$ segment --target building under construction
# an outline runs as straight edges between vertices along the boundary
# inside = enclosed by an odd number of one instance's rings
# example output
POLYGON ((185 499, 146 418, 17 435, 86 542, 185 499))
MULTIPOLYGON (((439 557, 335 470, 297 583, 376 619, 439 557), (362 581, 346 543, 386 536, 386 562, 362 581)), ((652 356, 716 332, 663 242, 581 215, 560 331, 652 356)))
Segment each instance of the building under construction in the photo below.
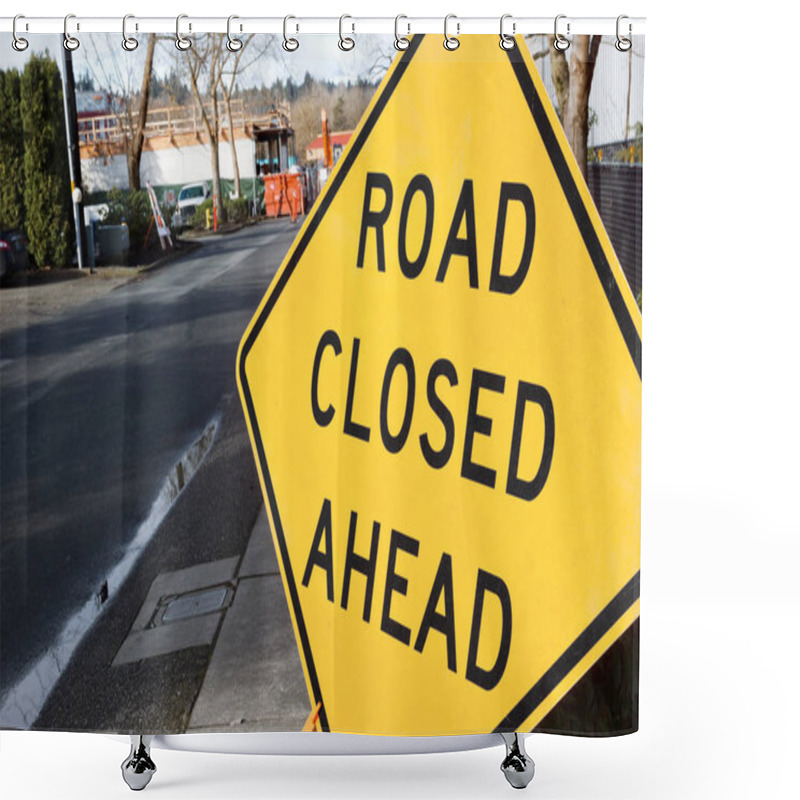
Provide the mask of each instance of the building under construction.
POLYGON ((291 125, 288 105, 281 109, 277 108, 270 111, 268 115, 260 119, 252 121, 251 126, 252 137, 255 144, 255 163, 256 175, 277 174, 286 172, 296 161, 294 149, 294 135, 291 125))
MULTIPOLYGON (((143 185, 148 180, 153 186, 176 187, 193 182, 211 181, 211 154, 208 135, 199 106, 193 105, 152 109, 148 110, 140 172, 143 185)), ((288 104, 282 104, 258 115, 249 114, 242 100, 231 100, 231 114, 224 113, 224 105, 220 103, 219 142, 220 173, 223 180, 234 180, 233 147, 236 153, 240 177, 252 186, 252 179, 267 174, 285 173, 295 164, 294 137, 288 104)), ((128 188, 127 144, 137 123, 137 115, 114 110, 104 97, 88 94, 79 100, 79 130, 81 165, 85 190, 90 192, 103 191, 116 187, 128 188)))

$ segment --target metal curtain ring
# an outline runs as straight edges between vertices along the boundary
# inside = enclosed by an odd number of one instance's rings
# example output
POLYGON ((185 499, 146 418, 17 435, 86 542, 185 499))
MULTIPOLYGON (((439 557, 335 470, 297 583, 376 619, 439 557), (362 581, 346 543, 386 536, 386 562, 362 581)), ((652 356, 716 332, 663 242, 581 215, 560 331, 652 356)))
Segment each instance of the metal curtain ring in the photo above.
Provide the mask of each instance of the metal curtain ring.
MULTIPOLYGON (((554 48, 562 52, 566 51, 569 48, 570 44, 569 40, 559 33, 558 28, 559 19, 567 19, 566 15, 560 14, 555 17, 554 28, 554 48)), ((570 33, 570 23, 567 21, 567 33, 570 33)))
POLYGON ((402 19, 407 19, 407 15, 398 15, 395 19, 395 37, 394 46, 396 50, 401 51, 407 50, 411 43, 407 37, 410 33, 410 24, 407 23, 408 32, 406 37, 401 37, 399 31, 399 21, 402 19))
MULTIPOLYGON (((456 36, 450 36, 448 33, 448 24, 450 19, 457 19, 456 14, 448 14, 444 20, 444 37, 443 46, 449 51, 454 51, 460 46, 460 42, 456 36)), ((458 35, 460 28, 460 24, 457 20, 456 25, 456 35, 458 35)))
MULTIPOLYGON (((240 39, 232 37, 231 32, 231 22, 235 19, 239 19, 239 17, 235 15, 228 16, 227 27, 227 38, 226 47, 231 52, 236 52, 242 49, 244 43, 240 39)), ((241 32, 241 25, 240 30, 241 32)))
MULTIPOLYGON (((123 18, 122 27, 122 48, 129 52, 135 50, 138 46, 138 41, 136 38, 127 36, 127 21, 134 18, 134 15, 130 14, 126 14, 123 18)), ((138 31, 138 24, 136 28, 138 31)))
POLYGON ((504 32, 504 24, 506 19, 512 19, 512 14, 505 14, 501 16, 500 23, 500 39, 499 44, 500 48, 506 51, 512 50, 516 46, 516 42, 513 36, 516 32, 516 26, 515 22, 512 22, 512 35, 509 35, 504 32))
MULTIPOLYGON (((353 49, 355 45, 355 40, 350 37, 345 37, 343 34, 343 24, 345 19, 352 19, 351 15, 345 14, 340 17, 339 22, 339 38, 338 45, 341 50, 345 51, 349 51, 353 49)), ((355 29, 354 24, 351 24, 351 30, 353 33, 355 29)))
POLYGON ((74 51, 80 46, 80 42, 77 38, 70 35, 68 29, 69 20, 75 18, 76 14, 66 14, 64 21, 64 36, 63 45, 66 50, 70 51, 74 51))
MULTIPOLYGON (((25 19, 24 15, 17 15, 13 17, 12 32, 13 37, 12 46, 16 51, 21 52, 25 50, 29 45, 28 40, 17 35, 17 23, 19 19, 25 19)), ((26 28, 27 30, 27 23, 26 28)))
MULTIPOLYGON (((616 29, 616 39, 615 46, 618 51, 623 52, 630 50, 632 46, 632 42, 630 38, 621 35, 621 21, 624 19, 630 19, 625 15, 621 15, 617 18, 616 29)), ((628 22, 628 36, 630 36, 632 28, 630 22, 628 22)))
POLYGON ((289 20, 294 20, 295 16, 288 15, 284 18, 283 29, 283 37, 284 41, 282 43, 283 49, 288 52, 292 52, 297 50, 299 46, 299 42, 297 39, 288 37, 288 24, 289 20))
POLYGON ((181 34, 180 25, 181 20, 187 18, 188 14, 179 14, 176 18, 176 34, 175 45, 178 50, 185 51, 189 49, 192 45, 191 40, 181 34))

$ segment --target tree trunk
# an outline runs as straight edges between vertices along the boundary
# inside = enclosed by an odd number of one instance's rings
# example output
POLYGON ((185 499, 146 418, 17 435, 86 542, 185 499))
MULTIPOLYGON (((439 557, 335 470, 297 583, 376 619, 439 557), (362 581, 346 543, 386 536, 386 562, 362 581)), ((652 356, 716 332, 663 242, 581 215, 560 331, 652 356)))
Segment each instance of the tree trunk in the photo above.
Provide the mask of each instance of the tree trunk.
POLYGON ((215 138, 209 138, 209 144, 211 151, 212 181, 212 189, 216 204, 217 212, 217 219, 220 224, 225 221, 225 216, 224 205, 222 199, 219 157, 219 141, 215 138))
POLYGON ((557 111, 563 126, 563 124, 569 100, 570 86, 570 71, 565 52, 557 49, 554 46, 555 37, 549 34, 548 39, 551 60, 552 78, 556 94, 557 111))
POLYGON ((129 185, 130 191, 137 191, 141 189, 140 172, 141 157, 145 138, 144 134, 148 110, 153 61, 156 37, 152 32, 148 37, 148 43, 139 101, 139 107, 136 128, 129 143, 127 158, 127 162, 129 185))
POLYGON ((224 91, 224 96, 229 124, 230 142, 234 174, 234 191, 237 198, 241 197, 241 183, 239 167, 234 135, 234 127, 231 108, 230 94, 224 91))
POLYGON ((209 129, 209 144, 211 149, 212 165, 212 184, 214 197, 216 197, 217 219, 220 224, 225 221, 226 217, 222 194, 222 189, 219 158, 219 133, 220 127, 219 123, 218 100, 215 87, 214 93, 211 97, 212 121, 213 133, 209 129))
POLYGON ((593 74, 601 37, 600 36, 576 35, 572 42, 572 54, 569 64, 569 97, 563 117, 563 123, 568 142, 578 163, 581 172, 585 178, 587 174, 587 149, 589 126, 588 106, 593 74))

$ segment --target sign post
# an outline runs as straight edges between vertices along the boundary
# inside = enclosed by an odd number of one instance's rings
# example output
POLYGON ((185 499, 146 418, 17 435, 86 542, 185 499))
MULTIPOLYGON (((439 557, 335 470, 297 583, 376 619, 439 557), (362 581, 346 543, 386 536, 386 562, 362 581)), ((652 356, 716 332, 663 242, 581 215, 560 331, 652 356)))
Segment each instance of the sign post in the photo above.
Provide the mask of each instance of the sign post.
POLYGON ((440 38, 416 36, 390 69, 260 305, 239 347, 238 381, 311 699, 322 730, 412 735, 531 730, 639 617, 641 316, 522 38, 507 52, 487 37, 464 37, 457 52, 443 52, 440 38))
POLYGON ((86 235, 85 222, 83 214, 83 202, 81 168, 80 161, 80 145, 78 127, 73 66, 72 59, 72 51, 66 47, 62 47, 62 85, 71 187, 71 196, 73 207, 73 215, 75 230, 78 268, 82 270, 87 261, 86 254, 86 235))

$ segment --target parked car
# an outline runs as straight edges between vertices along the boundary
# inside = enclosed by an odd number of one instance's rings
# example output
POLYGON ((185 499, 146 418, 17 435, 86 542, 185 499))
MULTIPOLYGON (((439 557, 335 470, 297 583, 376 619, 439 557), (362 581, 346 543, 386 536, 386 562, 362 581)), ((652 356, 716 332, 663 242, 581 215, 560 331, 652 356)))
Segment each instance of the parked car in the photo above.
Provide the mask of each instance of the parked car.
POLYGON ((23 231, 16 229, 0 230, 0 281, 4 281, 9 276, 15 272, 27 269, 28 264, 27 245, 27 240, 23 231))
POLYGON ((177 207, 174 219, 174 226, 179 231, 186 227, 190 226, 196 209, 202 202, 212 195, 206 183, 200 182, 184 185, 180 190, 177 201, 177 207))

